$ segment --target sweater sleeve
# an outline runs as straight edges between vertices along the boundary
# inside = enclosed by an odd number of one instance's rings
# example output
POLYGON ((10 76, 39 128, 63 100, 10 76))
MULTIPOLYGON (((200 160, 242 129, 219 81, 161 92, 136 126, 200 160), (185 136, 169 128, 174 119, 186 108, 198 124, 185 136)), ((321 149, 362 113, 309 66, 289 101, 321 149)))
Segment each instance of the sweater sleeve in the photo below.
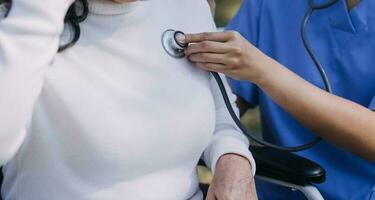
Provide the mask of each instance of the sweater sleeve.
POLYGON ((3 19, 0 24, 0 130, 0 165, 4 164, 12 158, 22 143, 26 135, 25 127, 31 117, 33 106, 41 90, 43 81, 43 77, 48 67, 51 63, 57 51, 59 43, 59 38, 64 26, 64 17, 73 0, 13 0, 10 12, 7 18, 3 19))
MULTIPOLYGON (((213 95, 215 100, 216 116, 216 123, 215 130, 213 138, 211 142, 203 154, 203 158, 205 162, 211 169, 214 174, 215 172, 217 162, 220 157, 225 154, 232 153, 240 155, 248 159, 252 167, 252 172, 254 176, 256 167, 255 162, 249 150, 249 142, 247 138, 238 128, 231 117, 226 107, 218 86, 214 78, 211 75, 211 86, 213 95)), ((233 107, 239 116, 237 107, 235 103, 236 97, 232 92, 224 76, 222 74, 221 77, 224 83, 229 96, 233 107)))

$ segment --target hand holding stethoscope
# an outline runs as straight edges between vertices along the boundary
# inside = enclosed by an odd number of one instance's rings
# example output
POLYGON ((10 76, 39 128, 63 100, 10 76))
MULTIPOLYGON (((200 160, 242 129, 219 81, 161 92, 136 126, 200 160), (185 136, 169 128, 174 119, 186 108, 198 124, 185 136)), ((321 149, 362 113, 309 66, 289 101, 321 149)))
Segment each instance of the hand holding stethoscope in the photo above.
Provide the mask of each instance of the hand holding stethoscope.
POLYGON ((257 84, 261 79, 265 69, 264 66, 266 62, 272 62, 272 59, 264 54, 250 43, 238 33, 233 31, 229 31, 227 32, 217 32, 193 34, 186 34, 184 40, 185 42, 190 44, 186 50, 185 53, 188 59, 204 70, 222 73, 236 79, 250 81, 257 84))
POLYGON ((258 76, 261 81, 261 74, 268 75, 273 73, 265 71, 264 65, 273 60, 266 56, 246 40, 238 32, 219 32, 192 34, 185 34, 180 31, 176 31, 172 29, 167 29, 162 36, 162 45, 164 49, 170 56, 178 58, 186 57, 203 69, 211 72, 217 83, 221 92, 228 111, 235 123, 248 138, 253 140, 260 144, 277 149, 293 152, 305 150, 312 147, 320 141, 320 137, 308 143, 299 146, 287 147, 276 145, 263 140, 257 137, 242 124, 235 112, 228 97, 223 81, 217 72, 236 78, 253 82, 258 76))
MULTIPOLYGON (((338 0, 331 0, 326 3, 319 5, 314 5, 313 1, 309 1, 310 6, 303 20, 301 28, 301 35, 303 43, 315 64, 322 78, 325 87, 325 91, 313 85, 297 75, 284 66, 263 53, 255 47, 238 33, 234 32, 201 33, 197 34, 186 34, 184 38, 180 38, 180 42, 189 44, 184 52, 189 60, 194 63, 201 69, 213 72, 220 72, 233 78, 253 82, 266 93, 280 106, 306 127, 307 127, 319 136, 331 142, 368 160, 375 161, 375 140, 369 140, 372 136, 375 130, 375 113, 368 109, 354 102, 342 98, 333 94, 326 74, 322 65, 312 49, 305 31, 310 17, 314 10, 318 10, 327 8, 333 5, 338 0)), ((252 137, 256 141, 267 146, 290 151, 301 151, 313 146, 320 140, 318 138, 310 143, 297 147, 282 147, 258 140, 252 137)), ((235 121, 240 128, 241 125, 235 121)))
POLYGON ((368 160, 375 160, 375 140, 369 140, 375 131, 375 113, 368 109, 356 103, 332 94, 330 83, 324 69, 310 44, 306 30, 310 17, 314 11, 328 8, 334 5, 339 0, 330 0, 322 4, 314 4, 314 0, 308 0, 309 6, 301 25, 301 38, 306 49, 321 76, 325 87, 325 91, 313 85, 297 75, 281 64, 277 62, 260 51, 238 33, 234 32, 201 33, 197 34, 185 34, 179 31, 168 30, 163 34, 162 41, 163 47, 169 55, 176 57, 186 57, 200 68, 211 72, 216 80, 222 93, 229 112, 237 125, 248 137, 265 146, 293 152, 305 150, 312 147, 319 142, 320 137, 303 145, 292 147, 279 146, 265 141, 251 134, 238 119, 231 106, 222 81, 217 71, 234 78, 253 82, 266 93, 280 106, 302 124, 307 127, 319 136, 368 160))

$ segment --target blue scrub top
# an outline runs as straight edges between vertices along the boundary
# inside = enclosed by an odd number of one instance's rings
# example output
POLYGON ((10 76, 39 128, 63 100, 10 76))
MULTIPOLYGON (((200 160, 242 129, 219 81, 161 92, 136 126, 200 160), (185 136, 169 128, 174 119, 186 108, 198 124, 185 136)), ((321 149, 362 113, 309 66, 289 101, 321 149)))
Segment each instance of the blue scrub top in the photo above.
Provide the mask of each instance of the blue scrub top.
MULTIPOLYGON (((308 36, 317 55, 325 68, 332 85, 334 94, 350 100, 369 108, 375 111, 375 0, 363 0, 348 13, 345 0, 341 1, 330 8, 314 13, 308 26, 308 36)), ((242 7, 227 29, 238 31, 253 44, 265 53, 284 65, 297 74, 318 87, 323 88, 323 82, 317 70, 304 47, 300 35, 300 25, 308 5, 308 0, 244 0, 242 7)), ((327 181, 323 184, 317 186, 326 199, 345 200, 358 200, 375 199, 375 171, 375 164, 366 161, 346 151, 326 142, 322 142, 312 149, 298 153, 324 166, 327 172, 327 181)), ((289 146, 299 145, 309 141, 315 136, 281 108, 266 94, 254 84, 243 81, 231 80, 235 92, 253 106, 260 105, 263 133, 266 140, 289 146)), ((285 199, 290 200, 301 199, 290 192, 264 183, 258 185, 258 189, 264 193, 259 195, 260 199, 285 199)))

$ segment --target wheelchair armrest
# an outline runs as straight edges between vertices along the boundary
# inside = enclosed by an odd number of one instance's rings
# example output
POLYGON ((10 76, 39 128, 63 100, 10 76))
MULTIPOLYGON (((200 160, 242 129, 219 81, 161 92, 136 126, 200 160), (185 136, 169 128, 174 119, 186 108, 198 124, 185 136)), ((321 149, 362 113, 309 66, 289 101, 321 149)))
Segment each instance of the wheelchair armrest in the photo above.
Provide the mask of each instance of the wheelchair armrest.
POLYGON ((252 153, 257 164, 257 175, 290 183, 298 185, 317 184, 325 182, 325 170, 319 165, 307 159, 291 153, 279 150, 272 149, 264 147, 249 147, 252 153))

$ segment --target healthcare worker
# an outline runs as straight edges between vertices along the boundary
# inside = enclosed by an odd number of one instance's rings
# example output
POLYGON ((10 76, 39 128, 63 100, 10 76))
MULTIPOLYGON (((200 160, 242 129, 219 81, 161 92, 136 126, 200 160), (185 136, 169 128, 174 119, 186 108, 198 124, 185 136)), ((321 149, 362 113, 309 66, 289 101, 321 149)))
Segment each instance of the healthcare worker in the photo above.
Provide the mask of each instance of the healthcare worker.
MULTIPOLYGON (((324 67, 331 83, 333 94, 325 93, 322 79, 303 45, 300 33, 300 25, 309 6, 309 0, 284 0, 280 1, 264 0, 245 0, 239 12, 228 27, 229 32, 219 33, 187 34, 185 42, 196 43, 190 45, 186 52, 190 60, 205 70, 221 72, 233 78, 232 84, 235 92, 249 107, 260 106, 264 139, 286 146, 293 146, 308 142, 315 136, 323 137, 324 141, 312 148, 299 154, 322 165, 327 170, 327 182, 317 186, 327 200, 360 200, 375 199, 374 189, 375 183, 375 115, 375 69, 374 65, 375 61, 375 0, 340 0, 329 8, 314 12, 307 27, 307 34, 313 48, 324 67)), ((299 194, 286 189, 260 183, 257 187, 262 193, 259 198, 268 199, 303 199, 299 194)), ((321 0, 314 3, 325 2, 321 0)))

